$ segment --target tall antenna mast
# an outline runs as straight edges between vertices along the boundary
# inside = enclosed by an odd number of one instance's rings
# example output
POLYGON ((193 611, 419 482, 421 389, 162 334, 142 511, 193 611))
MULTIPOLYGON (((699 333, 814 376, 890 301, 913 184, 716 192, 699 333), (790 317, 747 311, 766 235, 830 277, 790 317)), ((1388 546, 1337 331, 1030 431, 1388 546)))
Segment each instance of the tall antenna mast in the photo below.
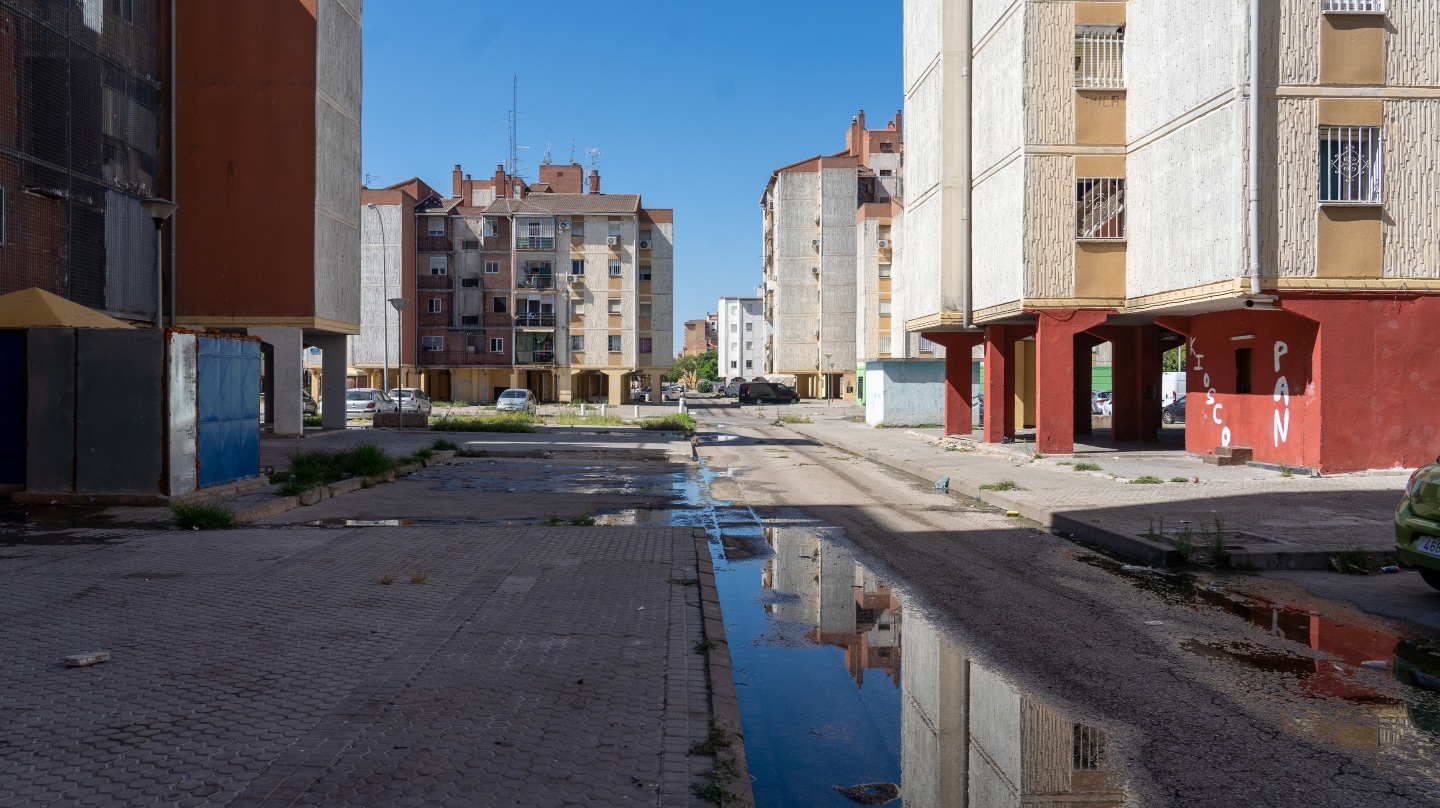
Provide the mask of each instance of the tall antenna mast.
POLYGON ((518 168, 518 159, 516 139, 516 127, 518 112, 518 74, 512 74, 512 107, 509 118, 509 150, 507 170, 507 175, 514 176, 518 168))
POLYGON ((551 165, 552 161, 551 153, 552 151, 552 140, 547 137, 547 143, 543 157, 542 162, 543 165, 551 165))

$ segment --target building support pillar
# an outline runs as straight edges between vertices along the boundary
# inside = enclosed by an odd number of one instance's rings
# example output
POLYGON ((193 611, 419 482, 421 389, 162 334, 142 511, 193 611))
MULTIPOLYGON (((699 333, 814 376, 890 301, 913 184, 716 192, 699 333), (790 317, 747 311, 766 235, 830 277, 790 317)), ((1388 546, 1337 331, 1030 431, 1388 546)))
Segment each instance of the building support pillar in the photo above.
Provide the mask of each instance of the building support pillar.
POLYGON ((626 391, 626 370, 603 370, 607 383, 607 401, 610 406, 618 406, 623 403, 626 391))
POLYGON ((1113 345, 1112 377, 1112 439, 1116 442, 1153 442, 1158 439, 1161 405, 1159 393, 1162 369, 1158 326, 1150 325, 1104 328, 1104 334, 1113 345))
POLYGON ((986 327, 984 334, 985 348, 983 440, 988 443, 998 443, 1007 438, 1013 440, 1015 434, 1014 369, 1014 328, 1006 325, 991 325, 986 327))
POLYGON ((972 397, 973 375, 973 349, 983 341, 985 332, 975 331, 971 332, 932 332, 923 334, 927 339, 943 346, 946 350, 943 413, 944 434, 969 436, 973 430, 973 410, 972 397))
MULTIPOLYGON (((1043 453, 1073 454, 1077 411, 1077 364, 1078 334, 1103 323, 1111 312, 1104 310, 1046 310, 1039 311, 1036 339, 1037 417, 1036 424, 1036 448, 1043 453)), ((1088 371, 1088 361, 1083 366, 1088 371)))
POLYGON ((259 338, 267 345, 265 361, 266 378, 265 383, 265 421, 273 424, 274 435, 297 436, 303 434, 303 402, 301 393, 303 388, 303 339, 301 329, 292 327, 248 328, 248 334, 259 338))
POLYGON ((1085 333, 1075 335, 1074 390, 1074 435, 1079 436, 1090 436, 1093 432, 1092 411, 1093 375, 1092 350, 1105 341, 1098 337, 1085 333))
POLYGON ((347 384, 347 337, 342 335, 309 336, 308 342, 322 351, 322 362, 320 396, 322 429, 345 429, 347 417, 345 401, 347 384))

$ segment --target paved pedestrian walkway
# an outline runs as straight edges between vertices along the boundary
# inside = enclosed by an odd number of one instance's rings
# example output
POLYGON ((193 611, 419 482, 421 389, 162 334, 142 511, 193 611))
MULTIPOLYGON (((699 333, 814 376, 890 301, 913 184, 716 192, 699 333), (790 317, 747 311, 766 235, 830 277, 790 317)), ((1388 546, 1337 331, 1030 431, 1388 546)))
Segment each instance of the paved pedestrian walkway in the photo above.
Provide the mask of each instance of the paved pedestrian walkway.
POLYGON ((684 583, 697 575, 697 539, 687 527, 452 527, 250 528, 224 532, 70 533, 64 543, 32 542, 0 546, 0 695, 0 805, 465 806, 488 805, 699 805, 689 785, 713 760, 688 755, 689 745, 706 737, 710 715, 704 661, 693 647, 704 638, 699 588, 684 583), (107 648, 113 659, 91 667, 66 668, 65 655, 107 648))
POLYGON ((787 425, 795 432, 932 481, 948 475, 950 489, 1059 530, 1157 565, 1176 560, 1173 546, 1178 534, 1188 529, 1194 543, 1204 546, 1206 533, 1214 534, 1219 519, 1233 566, 1266 569, 1323 569, 1337 550, 1359 548, 1382 553, 1393 552, 1392 516, 1409 471, 1309 478, 1251 466, 1216 467, 1182 451, 1112 452, 1097 446, 1068 458, 1036 457, 1025 446, 997 446, 944 437, 939 429, 875 428, 855 421, 848 410, 807 407, 786 414, 806 414, 813 423, 787 425), (1098 470, 1076 470, 1079 463, 1094 464, 1098 470), (1146 477, 1163 481, 1155 484, 1136 481, 1146 477))

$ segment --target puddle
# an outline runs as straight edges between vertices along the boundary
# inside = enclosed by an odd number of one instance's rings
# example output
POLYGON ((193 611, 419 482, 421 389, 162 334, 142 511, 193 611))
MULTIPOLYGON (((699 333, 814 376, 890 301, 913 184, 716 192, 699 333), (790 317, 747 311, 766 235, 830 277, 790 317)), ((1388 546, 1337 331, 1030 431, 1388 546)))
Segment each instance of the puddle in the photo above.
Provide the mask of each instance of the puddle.
POLYGON ((696 442, 701 443, 720 443, 736 441, 741 439, 739 435, 720 433, 722 434, 704 434, 696 436, 696 442))
POLYGON ((702 462, 699 472, 678 487, 687 508, 673 511, 674 523, 705 527, 709 535, 745 734, 745 746, 757 806, 1028 804, 1081 802, 1114 807, 1126 799, 1110 769, 1111 752, 1108 734, 1018 690, 1003 674, 977 664, 923 614, 907 609, 897 583, 877 575, 844 543, 839 529, 804 519, 761 521, 751 509, 709 499, 709 483, 718 476, 702 462), (968 772, 957 769, 956 762, 969 759, 968 772))

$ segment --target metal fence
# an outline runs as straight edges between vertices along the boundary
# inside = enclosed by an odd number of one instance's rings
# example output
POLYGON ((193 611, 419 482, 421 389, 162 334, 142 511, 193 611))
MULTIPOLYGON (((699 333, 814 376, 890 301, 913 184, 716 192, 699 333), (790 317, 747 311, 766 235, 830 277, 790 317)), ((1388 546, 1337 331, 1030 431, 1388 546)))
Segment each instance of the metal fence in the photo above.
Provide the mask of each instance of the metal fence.
POLYGON ((1386 9, 1386 0, 1321 0, 1321 12, 1347 12, 1370 13, 1384 13, 1386 9))
POLYGON ((1076 180, 1076 238, 1081 239, 1122 239, 1126 237, 1125 222, 1125 178, 1081 178, 1076 180))
POLYGON ((1124 31, 1115 29, 1081 28, 1075 34, 1075 86, 1080 89, 1120 89, 1124 87, 1124 31))
POLYGON ((1343 126, 1320 127, 1319 162, 1320 202, 1327 203, 1378 204, 1382 201, 1383 183, 1383 140, 1381 127, 1343 126))

